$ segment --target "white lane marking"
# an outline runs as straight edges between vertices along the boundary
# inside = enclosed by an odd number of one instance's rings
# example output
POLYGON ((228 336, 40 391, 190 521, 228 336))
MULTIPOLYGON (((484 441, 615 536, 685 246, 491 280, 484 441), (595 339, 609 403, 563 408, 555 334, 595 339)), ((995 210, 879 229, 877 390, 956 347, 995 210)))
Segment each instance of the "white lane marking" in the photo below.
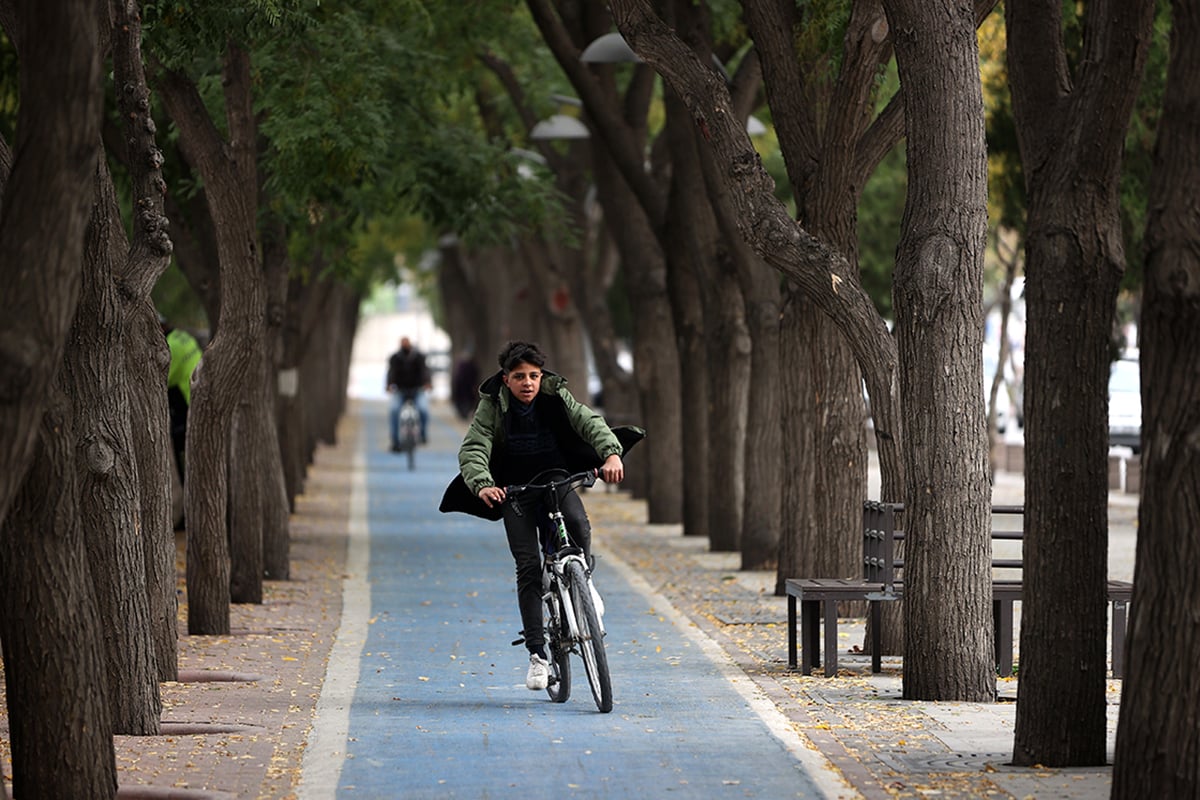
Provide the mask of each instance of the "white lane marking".
POLYGON ((369 580, 369 532, 367 513, 366 425, 361 425, 355 451, 354 480, 351 493, 346 572, 342 590, 343 606, 340 624, 329 657, 329 661, 304 754, 300 781, 297 791, 298 800, 330 800, 335 797, 342 767, 346 759, 350 711, 358 680, 361 656, 367 638, 371 601, 369 580))

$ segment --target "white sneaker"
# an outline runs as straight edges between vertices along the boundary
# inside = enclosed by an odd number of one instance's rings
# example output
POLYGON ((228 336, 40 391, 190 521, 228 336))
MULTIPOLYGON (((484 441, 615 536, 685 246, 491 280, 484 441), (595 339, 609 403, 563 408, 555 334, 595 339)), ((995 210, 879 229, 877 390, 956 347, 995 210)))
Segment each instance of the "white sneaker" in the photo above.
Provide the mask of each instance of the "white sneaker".
POLYGON ((549 677, 549 662, 536 654, 530 654, 530 665, 527 673, 526 684, 527 688, 531 690, 543 690, 547 688, 549 677))
POLYGON ((602 617, 605 612, 605 607, 602 599, 595 587, 591 578, 589 576, 587 583, 597 615, 602 617))

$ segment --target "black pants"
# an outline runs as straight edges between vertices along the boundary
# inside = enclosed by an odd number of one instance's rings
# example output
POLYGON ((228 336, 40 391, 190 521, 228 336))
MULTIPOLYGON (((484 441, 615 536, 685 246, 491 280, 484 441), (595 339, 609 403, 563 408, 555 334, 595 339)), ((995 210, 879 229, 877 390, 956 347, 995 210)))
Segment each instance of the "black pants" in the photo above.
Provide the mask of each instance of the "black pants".
MULTIPOLYGON (((544 656, 545 640, 542 609, 541 552, 537 527, 538 520, 545 518, 546 510, 526 508, 520 517, 516 514, 511 504, 505 504, 503 518, 510 548, 516 564, 517 593, 526 647, 531 653, 536 652, 544 656)), ((585 554, 590 554, 590 523, 578 494, 571 493, 562 498, 561 507, 568 532, 574 544, 582 548, 585 554)))

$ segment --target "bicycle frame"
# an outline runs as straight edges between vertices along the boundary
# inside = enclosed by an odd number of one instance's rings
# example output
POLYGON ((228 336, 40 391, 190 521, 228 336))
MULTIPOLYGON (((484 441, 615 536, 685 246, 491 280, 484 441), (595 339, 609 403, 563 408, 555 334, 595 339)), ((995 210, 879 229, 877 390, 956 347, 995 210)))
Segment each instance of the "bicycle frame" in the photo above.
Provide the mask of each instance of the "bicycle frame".
MULTIPOLYGON (((520 498, 527 494, 537 498, 539 516, 545 506, 545 521, 539 520, 538 533, 543 555, 543 603, 547 616, 547 642, 555 672, 547 689, 554 702, 564 702, 570 697, 570 674, 568 654, 574 654, 583 660, 593 698, 602 714, 610 712, 613 706, 611 683, 603 641, 605 634, 604 625, 596 607, 598 598, 591 584, 587 560, 582 549, 572 543, 561 507, 562 498, 581 487, 595 485, 595 471, 571 475, 559 480, 506 487, 506 496, 518 515, 524 514, 520 498)), ((546 472, 534 478, 541 481, 546 472)))

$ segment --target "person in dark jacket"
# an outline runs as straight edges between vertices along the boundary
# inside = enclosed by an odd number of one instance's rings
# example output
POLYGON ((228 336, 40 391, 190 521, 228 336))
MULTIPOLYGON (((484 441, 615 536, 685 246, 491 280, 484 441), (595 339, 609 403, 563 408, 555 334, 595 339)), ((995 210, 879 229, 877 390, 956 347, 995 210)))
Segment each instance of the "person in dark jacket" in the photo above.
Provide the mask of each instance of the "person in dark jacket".
POLYGON ((389 427, 391 451, 398 452, 402 449, 399 439, 399 422, 400 410, 405 400, 413 400, 420 416, 420 443, 426 443, 429 413, 427 392, 431 387, 431 378, 424 354, 414 347, 408 336, 400 339, 400 349, 390 356, 386 381, 391 401, 389 412, 389 427))
MULTIPOLYGON (((504 487, 528 482, 544 470, 556 468, 577 472, 579 463, 600 463, 598 471, 604 482, 617 483, 624 479, 623 445, 600 416, 574 399, 562 377, 543 369, 546 358, 534 343, 510 342, 499 355, 500 371, 480 386, 478 406, 459 451, 460 474, 468 489, 489 509, 500 509, 516 567, 517 593, 525 643, 531 657, 526 684, 532 691, 547 687, 549 672, 543 625, 540 547, 535 514, 519 514, 505 501, 504 487)), ((590 562, 590 524, 581 501, 576 492, 564 496, 561 508, 569 533, 590 562)))

